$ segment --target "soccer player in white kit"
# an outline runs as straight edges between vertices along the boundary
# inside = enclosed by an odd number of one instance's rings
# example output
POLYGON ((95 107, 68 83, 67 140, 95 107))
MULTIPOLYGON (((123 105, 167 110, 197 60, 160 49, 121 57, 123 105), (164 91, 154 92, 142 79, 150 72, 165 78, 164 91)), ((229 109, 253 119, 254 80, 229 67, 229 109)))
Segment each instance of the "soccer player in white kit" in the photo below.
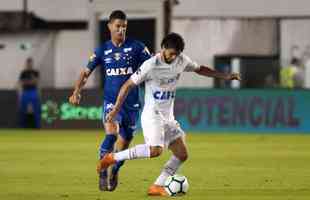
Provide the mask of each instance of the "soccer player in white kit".
POLYGON ((163 168, 161 173, 152 186, 148 189, 148 195, 161 196, 166 196, 167 194, 163 186, 167 177, 175 174, 180 165, 187 159, 188 155, 185 140, 185 134, 176 120, 175 121, 173 110, 177 84, 183 71, 190 72, 195 72, 200 75, 228 80, 240 80, 240 75, 236 73, 227 74, 216 71, 205 66, 201 66, 194 62, 182 52, 185 46, 183 38, 177 33, 170 33, 162 40, 161 47, 161 52, 144 62, 141 66, 121 88, 116 102, 112 110, 106 117, 106 121, 113 121, 120 109, 129 91, 140 83, 145 82, 145 103, 141 117, 141 121, 145 142, 145 144, 140 144, 126 150, 115 153, 110 153, 105 155, 98 164, 97 170, 100 171, 119 161, 126 160, 130 160, 144 158, 151 158, 160 156, 165 146, 172 150, 172 155, 163 168))

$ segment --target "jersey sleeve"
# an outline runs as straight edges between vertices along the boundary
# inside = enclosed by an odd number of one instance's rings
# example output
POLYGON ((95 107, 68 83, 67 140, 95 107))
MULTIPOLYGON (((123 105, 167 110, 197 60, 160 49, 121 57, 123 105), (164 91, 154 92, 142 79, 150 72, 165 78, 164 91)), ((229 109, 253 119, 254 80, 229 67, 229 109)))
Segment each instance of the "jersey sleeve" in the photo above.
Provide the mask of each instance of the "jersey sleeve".
POLYGON ((190 60, 192 59, 187 56, 183 54, 183 58, 185 63, 185 66, 184 71, 188 72, 192 72, 200 69, 200 65, 197 64, 197 62, 190 60))
POLYGON ((148 79, 151 72, 153 68, 153 64, 152 66, 150 62, 149 62, 147 61, 143 63, 134 74, 131 75, 131 80, 137 85, 138 85, 144 81, 146 81, 148 79))
POLYGON ((93 71, 100 63, 101 65, 100 60, 100 49, 98 48, 96 49, 95 49, 94 53, 90 56, 87 66, 87 68, 91 71, 93 71))
POLYGON ((138 42, 138 48, 139 58, 138 56, 139 61, 139 65, 140 65, 150 58, 151 58, 151 55, 148 49, 142 42, 138 42))

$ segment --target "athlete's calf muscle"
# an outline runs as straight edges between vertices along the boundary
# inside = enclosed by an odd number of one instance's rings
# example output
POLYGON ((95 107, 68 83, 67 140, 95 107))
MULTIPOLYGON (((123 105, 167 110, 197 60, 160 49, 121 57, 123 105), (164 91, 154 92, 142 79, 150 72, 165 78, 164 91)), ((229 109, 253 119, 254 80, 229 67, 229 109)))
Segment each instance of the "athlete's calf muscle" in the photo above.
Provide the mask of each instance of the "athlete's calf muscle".
POLYGON ((163 150, 163 147, 159 146, 151 146, 150 149, 150 157, 157 157, 161 155, 163 150))
POLYGON ((106 133, 107 134, 115 134, 119 132, 119 127, 117 123, 115 122, 105 122, 104 125, 106 133))

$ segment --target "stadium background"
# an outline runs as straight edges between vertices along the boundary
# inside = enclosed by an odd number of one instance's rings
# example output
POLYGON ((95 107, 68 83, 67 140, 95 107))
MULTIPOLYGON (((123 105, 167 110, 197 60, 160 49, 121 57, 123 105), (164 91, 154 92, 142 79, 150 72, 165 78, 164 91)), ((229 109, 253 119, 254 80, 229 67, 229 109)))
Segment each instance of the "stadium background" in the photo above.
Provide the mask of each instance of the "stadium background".
MULTIPOLYGON (((184 75, 181 79, 175 106, 176 116, 182 126, 189 134, 189 145, 192 157, 190 163, 184 167, 184 174, 189 177, 191 188, 188 199, 201 199, 201 195, 216 199, 228 198, 239 199, 306 199, 310 196, 309 173, 310 93, 310 2, 306 0, 264 0, 258 1, 236 0, 232 1, 220 0, 126 0, 1 0, 0 9, 0 58, 1 62, 0 85, 0 161, 0 199, 87 199, 107 199, 104 195, 98 194, 95 175, 91 170, 96 160, 97 147, 103 135, 100 118, 102 97, 99 70, 90 78, 83 93, 82 104, 77 107, 70 106, 67 101, 80 71, 86 64, 95 46, 108 37, 105 26, 108 14, 115 9, 122 9, 128 14, 129 22, 128 35, 141 40, 154 52, 158 52, 161 38, 169 31, 175 31, 183 35, 186 43, 185 53, 199 63, 212 66, 221 71, 227 67, 233 71, 239 71, 243 78, 240 84, 220 81, 199 77, 189 73, 184 75), (42 102, 42 129, 37 131, 17 129, 18 96, 16 90, 19 73, 23 69, 25 60, 29 57, 33 57, 35 66, 41 73, 40 86, 42 102), (279 83, 281 69, 287 65, 294 56, 304 60, 304 81, 302 87, 290 89, 282 88, 279 83), (77 177, 69 177, 71 169, 79 165, 75 172, 77 177), (70 157, 76 152, 80 152, 80 159, 70 157), (67 187, 73 181, 78 182, 77 187, 67 187), (273 85, 267 80, 270 76, 274 79, 273 85), (198 173, 201 169, 205 171, 205 177, 198 173), (24 156, 34 158, 25 161, 24 156), (47 166, 55 169, 45 171, 47 166), (50 167, 48 159, 54 162, 50 167), (44 175, 50 179, 47 184, 44 175), (203 165, 197 159, 203 159, 203 165), (93 177, 91 181, 85 177, 93 177)), ((139 168, 139 164, 145 165, 140 161, 135 164, 128 164, 124 170, 134 178, 125 177, 123 181, 131 184, 137 173, 143 173, 144 168, 139 168)), ((124 194, 111 194, 111 198, 145 199, 142 195, 131 194, 132 189, 123 189, 124 194)), ((137 188, 141 194, 151 181, 152 177, 139 181, 137 188)), ((150 164, 160 169, 165 157, 158 164, 155 160, 150 164)), ((146 170, 145 177, 151 174, 155 177, 158 171, 146 170)), ((143 141, 140 133, 136 141, 143 141)))

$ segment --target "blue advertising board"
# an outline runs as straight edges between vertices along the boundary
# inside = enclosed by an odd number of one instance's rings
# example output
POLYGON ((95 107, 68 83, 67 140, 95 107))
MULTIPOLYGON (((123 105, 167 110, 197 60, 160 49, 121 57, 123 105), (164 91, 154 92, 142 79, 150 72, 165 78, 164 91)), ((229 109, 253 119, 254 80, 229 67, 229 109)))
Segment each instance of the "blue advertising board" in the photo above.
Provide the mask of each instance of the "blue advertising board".
POLYGON ((209 90, 201 89, 183 89, 176 92, 177 100, 175 104, 175 114, 177 119, 185 130, 194 131, 202 131, 241 132, 266 132, 270 133, 277 132, 299 132, 310 133, 310 92, 306 90, 242 90, 217 90, 213 89, 209 90))

